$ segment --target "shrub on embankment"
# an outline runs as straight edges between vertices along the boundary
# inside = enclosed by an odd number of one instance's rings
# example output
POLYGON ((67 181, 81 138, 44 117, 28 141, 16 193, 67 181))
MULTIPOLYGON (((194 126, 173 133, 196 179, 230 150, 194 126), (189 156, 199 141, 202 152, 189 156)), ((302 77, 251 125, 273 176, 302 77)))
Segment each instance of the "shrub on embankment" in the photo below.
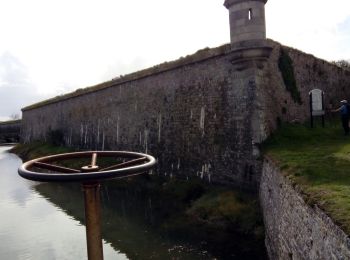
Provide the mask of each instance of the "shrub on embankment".
POLYGON ((312 205, 316 204, 322 209, 348 234, 350 234, 350 136, 344 136, 339 121, 335 122, 328 122, 325 128, 318 127, 311 129, 309 126, 301 124, 287 124, 283 126, 266 141, 263 147, 264 153, 278 163, 281 170, 284 174, 301 192, 306 202, 312 205))

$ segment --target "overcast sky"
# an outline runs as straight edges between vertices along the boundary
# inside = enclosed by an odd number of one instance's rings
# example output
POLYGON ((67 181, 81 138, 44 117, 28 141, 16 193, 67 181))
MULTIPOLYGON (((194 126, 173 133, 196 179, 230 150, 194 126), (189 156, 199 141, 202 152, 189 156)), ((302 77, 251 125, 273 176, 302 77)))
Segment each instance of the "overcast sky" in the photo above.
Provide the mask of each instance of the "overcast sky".
MULTIPOLYGON (((120 75, 129 73, 190 54, 206 47, 215 47, 229 42, 229 33, 228 12, 223 5, 223 0, 59 0, 0 0, 0 120, 6 120, 11 114, 20 114, 20 108, 41 100, 108 80, 120 75)), ((267 37, 327 60, 350 59, 350 0, 269 0, 266 5, 267 37)))

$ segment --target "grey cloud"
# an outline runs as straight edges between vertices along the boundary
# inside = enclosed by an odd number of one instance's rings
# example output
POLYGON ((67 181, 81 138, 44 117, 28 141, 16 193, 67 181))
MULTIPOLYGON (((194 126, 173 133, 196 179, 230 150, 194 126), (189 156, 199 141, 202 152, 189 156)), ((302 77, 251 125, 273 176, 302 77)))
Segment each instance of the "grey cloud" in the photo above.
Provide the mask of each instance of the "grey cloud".
POLYGON ((29 105, 34 102, 40 101, 43 97, 37 96, 35 88, 30 81, 27 73, 27 69, 22 63, 22 62, 10 53, 6 52, 0 56, 0 118, 8 117, 13 114, 19 114, 22 107, 29 105))

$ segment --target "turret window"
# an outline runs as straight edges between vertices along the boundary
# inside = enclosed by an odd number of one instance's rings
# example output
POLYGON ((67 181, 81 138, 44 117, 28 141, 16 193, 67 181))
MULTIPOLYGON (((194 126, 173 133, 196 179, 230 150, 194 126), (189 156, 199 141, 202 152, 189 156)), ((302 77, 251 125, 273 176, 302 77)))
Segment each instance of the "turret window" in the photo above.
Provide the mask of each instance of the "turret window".
POLYGON ((248 11, 248 20, 252 20, 253 15, 251 7, 248 11))

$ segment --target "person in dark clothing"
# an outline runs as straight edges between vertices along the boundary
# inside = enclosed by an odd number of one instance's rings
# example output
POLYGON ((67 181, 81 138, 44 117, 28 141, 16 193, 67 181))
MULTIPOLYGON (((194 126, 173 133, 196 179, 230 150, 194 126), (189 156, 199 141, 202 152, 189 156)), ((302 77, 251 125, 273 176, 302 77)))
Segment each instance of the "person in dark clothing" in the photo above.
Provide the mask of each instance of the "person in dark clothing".
POLYGON ((332 110, 332 112, 336 112, 340 111, 341 118, 342 124, 343 130, 344 128, 344 133, 345 135, 349 135, 350 130, 349 125, 349 113, 350 115, 349 106, 347 100, 343 100, 339 103, 341 103, 341 105, 338 109, 332 110))

